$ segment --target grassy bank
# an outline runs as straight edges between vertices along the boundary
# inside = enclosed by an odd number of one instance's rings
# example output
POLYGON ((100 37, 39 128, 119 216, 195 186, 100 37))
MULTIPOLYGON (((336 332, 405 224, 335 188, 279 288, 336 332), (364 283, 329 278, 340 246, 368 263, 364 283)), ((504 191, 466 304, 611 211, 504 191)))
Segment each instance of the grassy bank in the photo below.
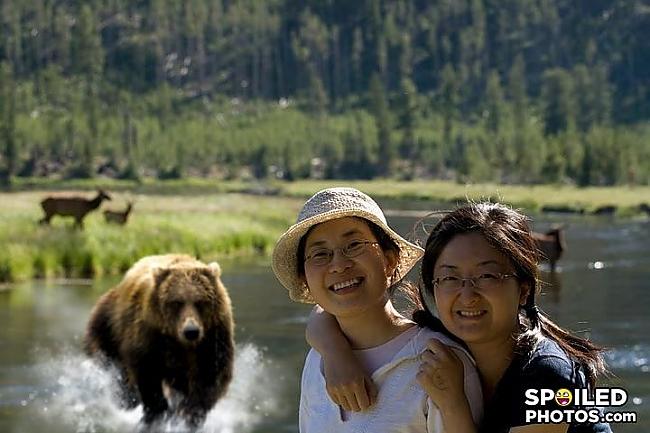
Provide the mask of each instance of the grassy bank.
POLYGON ((268 253, 279 235, 294 217, 300 205, 300 200, 288 198, 254 197, 236 194, 209 194, 166 196, 115 193, 113 202, 105 203, 103 207, 122 209, 127 198, 135 201, 135 207, 130 222, 124 227, 106 224, 100 211, 87 215, 84 231, 72 230, 70 219, 53 218, 52 226, 41 226, 36 223, 42 214, 38 203, 46 193, 39 192, 0 193, 0 282, 27 280, 33 278, 64 277, 68 278, 87 277, 122 273, 138 258, 145 255, 172 252, 192 254, 206 261, 215 260, 225 256, 268 253))
POLYGON ((145 255, 172 252, 188 253, 207 261, 226 256, 268 253, 283 230, 291 223, 304 199, 320 189, 337 185, 348 185, 356 187, 379 199, 405 199, 452 203, 483 199, 497 199, 533 213, 548 206, 591 211, 603 206, 616 206, 617 215, 633 215, 640 204, 650 202, 650 187, 577 188, 566 186, 510 186, 485 184, 465 185, 441 181, 396 182, 390 181, 314 181, 259 183, 230 182, 207 179, 189 179, 180 181, 132 183, 124 181, 24 182, 16 185, 17 191, 0 193, 0 282, 57 277, 92 277, 109 274, 121 274, 137 259, 145 255), (84 231, 72 230, 70 219, 54 218, 52 226, 41 226, 36 223, 43 216, 38 202, 51 190, 71 189, 90 190, 98 186, 104 187, 113 193, 114 201, 103 204, 102 208, 123 209, 127 200, 135 201, 135 211, 126 227, 105 224, 100 211, 92 213, 86 218, 84 231), (259 195, 244 194, 240 192, 253 192, 259 195), (39 186, 38 192, 29 190, 39 186))
POLYGON ((333 186, 353 186, 377 198, 392 199, 408 199, 448 203, 463 202, 467 200, 491 199, 505 202, 530 212, 537 212, 546 207, 561 207, 572 210, 583 210, 588 213, 603 206, 615 206, 619 215, 630 215, 638 212, 639 204, 650 204, 650 186, 579 187, 568 185, 504 185, 487 183, 469 184, 460 184, 451 181, 429 180, 403 181, 383 180, 361 181, 331 180, 303 180, 292 182, 271 181, 267 182, 252 182, 197 178, 163 181, 148 179, 141 182, 105 179, 57 181, 45 179, 28 178, 30 179, 17 179, 13 187, 15 191, 76 189, 89 190, 101 186, 109 190, 124 193, 164 195, 183 195, 191 197, 221 193, 252 193, 304 198, 321 189, 333 186))
POLYGON ((603 206, 615 206, 619 214, 628 215, 638 212, 639 204, 650 203, 650 187, 646 186, 587 187, 583 188, 564 185, 520 185, 472 184, 466 185, 448 181, 429 180, 423 181, 398 182, 387 180, 376 180, 374 181, 304 181, 282 184, 282 190, 286 195, 304 197, 323 188, 339 185, 353 186, 377 198, 426 200, 440 202, 462 203, 469 199, 474 200, 488 199, 501 201, 530 212, 537 212, 546 207, 561 207, 571 210, 583 210, 589 213, 603 206))

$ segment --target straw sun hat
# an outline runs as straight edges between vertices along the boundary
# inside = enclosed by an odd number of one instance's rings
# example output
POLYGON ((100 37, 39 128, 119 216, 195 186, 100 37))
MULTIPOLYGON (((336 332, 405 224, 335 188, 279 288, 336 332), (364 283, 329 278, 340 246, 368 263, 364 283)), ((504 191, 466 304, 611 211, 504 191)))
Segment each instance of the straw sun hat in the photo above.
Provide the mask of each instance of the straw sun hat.
POLYGON ((423 254, 423 249, 407 241, 389 227, 382 211, 374 200, 367 195, 353 188, 338 187, 326 189, 318 192, 309 199, 304 205, 298 216, 296 223, 289 228, 280 238, 277 242, 273 252, 272 267, 277 278, 289 292, 290 298, 295 301, 306 303, 315 303, 307 287, 298 274, 297 253, 300 240, 313 226, 331 220, 344 217, 360 217, 372 222, 382 229, 397 245, 400 250, 396 274, 400 279, 407 274, 423 254))

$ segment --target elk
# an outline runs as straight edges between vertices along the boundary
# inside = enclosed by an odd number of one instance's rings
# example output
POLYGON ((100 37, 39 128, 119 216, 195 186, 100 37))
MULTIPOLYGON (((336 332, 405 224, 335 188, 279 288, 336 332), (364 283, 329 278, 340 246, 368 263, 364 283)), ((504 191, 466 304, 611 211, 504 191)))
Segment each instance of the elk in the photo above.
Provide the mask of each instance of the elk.
POLYGON ((565 249, 565 245, 563 231, 563 227, 558 227, 552 229, 545 233, 541 233, 533 232, 532 234, 542 258, 542 260, 549 262, 552 272, 555 272, 556 267, 556 263, 560 258, 565 249))
POLYGON ((83 220, 88 213, 98 208, 101 204, 103 200, 111 200, 111 198, 107 193, 98 188, 97 194, 94 198, 90 200, 80 196, 68 195, 57 195, 46 197, 40 204, 46 215, 38 222, 42 224, 49 224, 52 217, 56 215, 63 216, 72 216, 75 220, 75 227, 83 228, 83 220))
POLYGON ((125 225, 128 219, 133 207, 133 203, 128 200, 126 209, 124 211, 104 210, 103 212, 106 223, 112 223, 120 225, 125 225))
POLYGON ((646 203, 643 203, 639 205, 638 209, 643 212, 644 212, 649 215, 650 215, 650 205, 646 203))

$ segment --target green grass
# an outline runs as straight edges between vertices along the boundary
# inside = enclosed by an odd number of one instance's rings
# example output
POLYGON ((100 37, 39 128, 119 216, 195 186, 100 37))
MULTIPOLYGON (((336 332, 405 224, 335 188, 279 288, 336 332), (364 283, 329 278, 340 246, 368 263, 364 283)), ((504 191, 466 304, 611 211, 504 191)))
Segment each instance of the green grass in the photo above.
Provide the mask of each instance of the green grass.
POLYGON ((105 178, 84 180, 59 180, 32 178, 22 179, 16 178, 13 188, 17 191, 74 189, 83 190, 91 190, 100 187, 123 194, 137 194, 194 197, 224 193, 243 193, 253 190, 264 190, 288 197, 306 198, 321 189, 333 186, 353 186, 377 198, 425 200, 437 202, 463 202, 467 200, 489 199, 502 201, 529 211, 535 212, 546 206, 562 206, 573 209, 583 209, 588 212, 605 205, 615 205, 619 214, 627 215, 635 213, 641 203, 650 203, 650 186, 579 187, 567 185, 503 185, 487 183, 469 184, 461 184, 450 181, 432 180, 398 181, 384 179, 367 181, 325 180, 302 180, 293 182, 224 180, 200 178, 192 178, 162 181, 153 179, 145 179, 141 182, 110 179, 105 178))
POLYGON ((288 196, 307 197, 321 189, 333 186, 353 186, 377 198, 425 200, 436 202, 464 202, 468 200, 495 200, 507 203, 530 212, 536 212, 545 206, 564 206, 571 209, 582 209, 589 212, 606 205, 615 205, 619 214, 633 214, 641 203, 650 203, 650 186, 589 187, 585 188, 563 185, 535 185, 531 186, 521 185, 476 184, 464 185, 449 181, 427 180, 400 182, 389 180, 375 180, 373 181, 304 181, 282 184, 283 192, 288 196))
POLYGON ((543 206, 560 206, 591 211, 601 206, 615 205, 619 215, 630 215, 636 212, 639 204, 650 201, 650 187, 621 187, 521 186, 484 184, 464 185, 446 181, 397 182, 388 180, 362 181, 313 181, 253 183, 207 179, 189 179, 176 181, 149 181, 139 184, 132 182, 107 180, 58 182, 52 181, 38 181, 39 191, 29 191, 29 180, 18 185, 19 192, 0 193, 0 282, 56 277, 85 278, 103 275, 119 275, 140 257, 151 254, 170 253, 188 253, 206 261, 237 255, 268 254, 279 236, 294 219, 305 198, 324 187, 352 185, 378 199, 404 199, 451 203, 485 199, 499 200, 531 212, 539 211, 543 206), (124 227, 105 224, 100 212, 93 212, 85 219, 85 231, 72 230, 72 220, 55 217, 52 226, 41 226, 36 223, 41 217, 40 200, 51 190, 74 187, 86 191, 102 185, 113 193, 114 201, 103 204, 102 208, 123 209, 127 200, 135 201, 135 210, 129 223, 124 227), (259 188, 278 192, 275 197, 236 193, 259 188))
POLYGON ((47 193, 39 192, 0 193, 0 246, 0 282, 12 282, 38 278, 64 277, 69 278, 88 278, 104 275, 121 274, 139 258, 145 255, 167 253, 188 253, 206 261, 215 260, 227 256, 269 253, 278 237, 294 218, 301 204, 300 200, 287 198, 254 197, 238 194, 204 194, 188 196, 136 195, 114 194, 114 202, 104 203, 104 208, 122 209, 127 198, 135 201, 134 211, 128 224, 124 227, 106 224, 100 212, 93 212, 86 217, 84 231, 72 229, 72 219, 54 217, 51 227, 36 224, 42 213, 38 203, 47 193))

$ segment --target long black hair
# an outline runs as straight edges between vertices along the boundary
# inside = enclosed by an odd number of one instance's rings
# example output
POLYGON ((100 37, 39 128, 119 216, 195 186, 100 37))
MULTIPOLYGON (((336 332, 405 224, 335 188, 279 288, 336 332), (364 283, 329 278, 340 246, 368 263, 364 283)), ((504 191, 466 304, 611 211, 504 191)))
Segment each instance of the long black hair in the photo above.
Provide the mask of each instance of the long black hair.
POLYGON ((421 276, 416 304, 419 308, 413 313, 413 318, 418 324, 449 333, 444 328, 441 321, 432 314, 424 300, 424 294, 432 295, 435 263, 446 246, 456 235, 468 233, 480 233, 491 246, 506 256, 512 264, 519 283, 530 287, 524 305, 520 306, 519 314, 522 331, 516 338, 515 350, 519 352, 531 352, 543 337, 552 339, 573 359, 583 366, 588 383, 593 387, 597 376, 608 371, 602 356, 603 349, 587 340, 572 334, 555 323, 536 306, 535 297, 540 288, 538 269, 539 253, 531 233, 527 216, 500 203, 482 202, 464 205, 445 215, 432 230, 427 239, 421 269, 421 276))

